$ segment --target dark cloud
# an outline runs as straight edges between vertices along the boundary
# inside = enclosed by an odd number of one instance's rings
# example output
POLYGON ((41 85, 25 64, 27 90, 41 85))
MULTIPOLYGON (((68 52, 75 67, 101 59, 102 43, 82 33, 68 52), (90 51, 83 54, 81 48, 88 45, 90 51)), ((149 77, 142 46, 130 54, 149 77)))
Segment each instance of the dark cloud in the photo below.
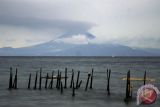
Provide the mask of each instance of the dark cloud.
POLYGON ((17 18, 9 18, 1 17, 0 20, 0 24, 2 25, 6 25, 20 27, 24 27, 35 30, 40 30, 53 29, 54 32, 54 29, 57 29, 63 32, 63 35, 60 37, 70 36, 80 34, 85 34, 86 36, 86 37, 90 38, 94 38, 94 36, 92 34, 88 33, 88 30, 92 28, 95 25, 87 22, 78 21, 64 20, 51 20, 37 19, 33 18, 31 19, 27 18, 29 19, 17 18))
POLYGON ((80 34, 85 36, 86 38, 90 39, 94 39, 96 37, 94 35, 86 31, 82 31, 84 32, 70 32, 66 33, 59 37, 61 38, 65 38, 73 36, 78 35, 80 34))

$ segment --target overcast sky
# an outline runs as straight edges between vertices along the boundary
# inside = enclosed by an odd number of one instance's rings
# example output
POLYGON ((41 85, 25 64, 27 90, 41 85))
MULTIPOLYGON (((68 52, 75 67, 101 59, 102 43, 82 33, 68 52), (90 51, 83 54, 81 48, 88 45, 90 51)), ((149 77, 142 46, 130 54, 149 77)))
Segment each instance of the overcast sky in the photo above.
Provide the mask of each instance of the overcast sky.
POLYGON ((72 42, 78 42, 82 43, 87 41, 97 43, 113 43, 120 44, 133 47, 158 48, 160 48, 160 0, 0 0, 0 47, 19 47, 28 46, 53 40, 57 40, 59 38, 72 42), (93 39, 85 35, 87 34, 93 36, 93 39))

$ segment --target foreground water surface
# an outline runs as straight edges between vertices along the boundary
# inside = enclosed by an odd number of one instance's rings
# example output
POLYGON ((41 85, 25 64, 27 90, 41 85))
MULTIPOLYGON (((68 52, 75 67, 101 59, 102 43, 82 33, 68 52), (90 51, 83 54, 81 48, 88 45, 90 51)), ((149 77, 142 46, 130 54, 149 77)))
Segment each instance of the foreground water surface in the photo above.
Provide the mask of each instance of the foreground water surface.
MULTIPOLYGON (((133 107, 137 106, 136 103, 136 96, 138 88, 143 85, 143 81, 131 81, 133 88, 133 100, 128 104, 124 104, 126 82, 121 79, 126 76, 128 70, 131 70, 131 77, 143 77, 145 69, 147 72, 147 77, 153 78, 157 81, 151 82, 147 81, 147 83, 153 84, 160 89, 160 57, 0 57, 0 106, 3 107, 10 107, 8 106, 15 107, 49 107, 53 106, 60 107, 103 107, 133 107), (64 77, 64 70, 67 66, 68 70, 68 88, 64 90, 63 94, 59 93, 61 92, 55 88, 56 82, 54 80, 54 89, 44 89, 45 80, 42 80, 42 90, 33 90, 35 76, 36 72, 41 68, 42 66, 42 75, 46 77, 46 73, 52 74, 53 69, 57 74, 58 68, 61 72, 64 77), (75 82, 76 80, 78 69, 80 72, 80 80, 82 80, 82 86, 77 90, 75 90, 76 95, 72 98, 72 90, 69 88, 71 76, 71 70, 74 69, 75 75, 75 82), (8 86, 10 67, 12 67, 14 74, 17 67, 18 69, 18 90, 7 90, 8 86), (84 91, 86 83, 88 71, 90 73, 93 67, 94 69, 93 89, 89 89, 86 91, 84 91), (112 70, 110 83, 111 95, 108 97, 106 89, 107 85, 107 76, 106 72, 107 68, 112 70), (29 74, 32 73, 31 90, 27 89, 29 74)), ((151 105, 147 105, 147 107, 160 107, 160 98, 158 97, 157 101, 151 105)))

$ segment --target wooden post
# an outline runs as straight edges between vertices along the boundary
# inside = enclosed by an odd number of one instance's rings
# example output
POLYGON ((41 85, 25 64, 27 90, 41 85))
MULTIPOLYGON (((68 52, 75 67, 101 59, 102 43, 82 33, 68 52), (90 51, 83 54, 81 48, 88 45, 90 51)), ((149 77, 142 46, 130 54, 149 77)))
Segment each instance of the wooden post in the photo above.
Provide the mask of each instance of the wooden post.
POLYGON ((71 89, 73 84, 74 78, 74 72, 72 68, 72 75, 71 80, 70 87, 71 89))
POLYGON ((80 88, 80 87, 82 83, 82 79, 79 83, 78 87, 80 88))
POLYGON ((59 78, 59 71, 58 69, 57 80, 56 87, 58 90, 59 78))
POLYGON ((146 72, 145 70, 144 77, 144 86, 146 83, 146 72))
POLYGON ((130 97, 131 90, 130 79, 130 69, 127 74, 127 78, 126 87, 126 96, 124 100, 127 104, 131 99, 131 95, 130 97))
POLYGON ((40 72, 39 83, 39 90, 41 90, 41 86, 42 78, 41 79, 42 68, 40 68, 40 72))
POLYGON ((92 69, 91 77, 90 88, 91 89, 92 89, 93 79, 93 73, 94 69, 92 69))
POLYGON ((37 89, 37 84, 38 72, 36 72, 35 82, 34 87, 34 89, 37 89))
POLYGON ((48 72, 47 74, 45 84, 45 89, 47 89, 48 79, 48 72))
POLYGON ((65 68, 65 83, 64 88, 67 88, 67 68, 65 68))
POLYGON ((60 89, 61 85, 61 71, 58 78, 58 89, 60 89))
POLYGON ((15 80, 15 89, 17 89, 17 75, 18 69, 16 67, 16 71, 15 80))
POLYGON ((73 83, 72 90, 72 95, 74 98, 75 94, 75 90, 74 81, 73 79, 72 85, 73 83))
POLYGON ((17 89, 17 71, 18 71, 16 67, 16 72, 13 85, 12 87, 15 89, 17 89))
POLYGON ((29 89, 30 89, 31 77, 31 72, 29 76, 28 88, 29 89))
POLYGON ((108 70, 107 68, 107 92, 109 96, 110 94, 110 78, 111 70, 110 69, 108 70))
POLYGON ((130 90, 130 98, 132 98, 133 88, 131 85, 130 90))
POLYGON ((9 89, 12 89, 12 67, 10 67, 10 72, 9 85, 9 89))
POLYGON ((51 84, 51 90, 53 87, 53 82, 54 70, 52 73, 51 84))
POLYGON ((79 79, 80 71, 78 71, 76 84, 76 89, 80 88, 79 87, 79 79))
POLYGON ((63 91, 63 85, 61 80, 60 84, 61 82, 60 86, 61 92, 62 95, 63 91))
POLYGON ((89 81, 91 74, 89 72, 86 84, 85 91, 87 91, 89 81))

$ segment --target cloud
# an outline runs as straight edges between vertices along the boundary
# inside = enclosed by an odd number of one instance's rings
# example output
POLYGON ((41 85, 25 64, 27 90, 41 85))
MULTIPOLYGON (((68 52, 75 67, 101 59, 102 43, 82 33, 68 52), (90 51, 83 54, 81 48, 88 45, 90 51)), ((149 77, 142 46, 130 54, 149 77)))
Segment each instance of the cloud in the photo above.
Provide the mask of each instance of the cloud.
MULTIPOLYGON (((59 37, 62 38, 71 38, 76 35, 86 35, 85 38, 95 38, 91 41, 98 43, 106 43, 108 42, 117 43, 134 47, 159 47, 160 45, 159 40, 160 36, 160 9, 159 4, 160 6, 160 0, 133 0, 131 1, 125 0, 68 0, 0 0, 0 26, 4 29, 0 31, 1 46, 8 46, 5 38, 10 38, 10 35, 15 36, 17 43, 23 41, 17 37, 27 38, 20 34, 26 34, 28 33, 30 38, 33 37, 33 40, 37 43, 51 39, 55 39, 59 37), (4 33, 4 30, 7 37, 3 37, 4 33), (144 41, 150 42, 147 45, 143 45, 147 42, 144 41), (15 33, 14 29, 20 33, 15 33), (6 33, 12 31, 12 33, 8 34, 6 33), (155 39, 147 39, 149 38, 157 38, 155 39), (154 45, 155 42, 158 45, 154 45)), ((29 45, 33 44, 33 42, 25 42, 29 45)), ((9 45, 14 47, 14 43, 9 45)), ((19 47, 24 45, 19 44, 19 47)))
POLYGON ((26 19, 22 18, 18 19, 13 17, 11 18, 5 18, 1 17, 0 24, 0 35, 1 40, 3 40, 0 45, 1 47, 6 46, 18 47, 22 47, 26 46, 33 45, 40 43, 45 42, 59 38, 62 38, 71 37, 74 35, 81 34, 85 34, 87 38, 94 38, 94 36, 92 34, 88 33, 89 29, 90 29, 95 25, 87 22, 78 21, 64 20, 53 20, 37 19, 31 18, 33 19, 26 19), (8 39, 9 35, 11 39, 12 37, 12 42, 9 42, 8 39), (20 39, 21 38, 23 39, 20 39))
POLYGON ((61 42, 73 44, 87 44, 89 40, 88 39, 86 36, 87 35, 79 34, 77 35, 72 35, 71 37, 69 36, 70 37, 60 38, 56 40, 57 42, 61 42))

